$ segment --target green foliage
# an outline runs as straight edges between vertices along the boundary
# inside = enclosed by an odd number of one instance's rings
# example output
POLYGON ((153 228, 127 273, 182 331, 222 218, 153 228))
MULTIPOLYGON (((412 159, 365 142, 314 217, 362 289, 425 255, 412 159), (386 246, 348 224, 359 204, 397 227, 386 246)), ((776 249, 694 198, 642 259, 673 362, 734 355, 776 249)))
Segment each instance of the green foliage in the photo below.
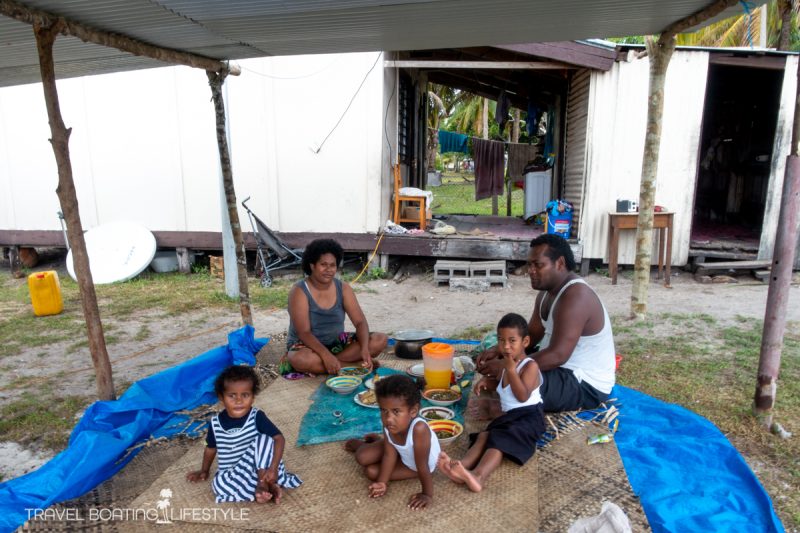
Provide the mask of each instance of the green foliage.
POLYGON ((88 397, 69 396, 53 401, 50 396, 37 393, 23 392, 20 399, 4 406, 0 410, 0 441, 13 441, 25 444, 34 442, 46 448, 59 449, 67 446, 69 435, 76 422, 75 417, 76 413, 85 408, 90 402, 88 397))
POLYGON ((371 267, 365 274, 361 279, 366 280, 377 280, 386 278, 388 274, 386 270, 380 267, 371 267))
MULTIPOLYGON (((443 174, 442 185, 438 187, 428 187, 435 194, 432 209, 435 214, 455 214, 492 215, 492 202, 491 198, 475 201, 475 188, 473 180, 473 174, 469 173, 456 174, 449 171, 443 174)), ((516 188, 512 193, 512 216, 521 216, 524 212, 523 202, 524 198, 524 191, 516 188)), ((506 194, 498 196, 499 213, 504 215, 506 211, 506 194)))

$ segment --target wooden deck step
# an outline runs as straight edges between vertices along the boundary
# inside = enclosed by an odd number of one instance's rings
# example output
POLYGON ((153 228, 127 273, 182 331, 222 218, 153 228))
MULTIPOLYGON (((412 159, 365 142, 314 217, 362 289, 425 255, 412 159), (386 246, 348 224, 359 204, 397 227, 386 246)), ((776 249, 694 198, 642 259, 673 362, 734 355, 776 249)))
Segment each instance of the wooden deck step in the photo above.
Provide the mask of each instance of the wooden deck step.
POLYGON ((717 262, 696 262, 695 265, 698 269, 711 270, 759 270, 767 268, 771 266, 771 260, 753 260, 751 261, 739 261, 717 262))

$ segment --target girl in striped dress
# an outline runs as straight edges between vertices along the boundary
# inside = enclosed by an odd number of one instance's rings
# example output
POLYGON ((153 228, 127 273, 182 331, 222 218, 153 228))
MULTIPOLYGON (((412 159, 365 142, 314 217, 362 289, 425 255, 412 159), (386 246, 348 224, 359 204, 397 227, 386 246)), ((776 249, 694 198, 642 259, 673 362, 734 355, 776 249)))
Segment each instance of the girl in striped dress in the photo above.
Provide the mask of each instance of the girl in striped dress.
POLYGON ((254 370, 248 366, 229 366, 215 380, 215 391, 225 409, 213 417, 208 431, 201 469, 187 474, 187 480, 195 482, 208 480, 211 465, 216 456, 219 465, 211 485, 218 503, 225 502, 256 501, 262 503, 272 500, 279 504, 282 494, 282 488, 297 488, 302 482, 297 476, 286 471, 282 457, 286 440, 278 429, 263 412, 253 406, 254 399, 259 390, 259 380, 254 370))

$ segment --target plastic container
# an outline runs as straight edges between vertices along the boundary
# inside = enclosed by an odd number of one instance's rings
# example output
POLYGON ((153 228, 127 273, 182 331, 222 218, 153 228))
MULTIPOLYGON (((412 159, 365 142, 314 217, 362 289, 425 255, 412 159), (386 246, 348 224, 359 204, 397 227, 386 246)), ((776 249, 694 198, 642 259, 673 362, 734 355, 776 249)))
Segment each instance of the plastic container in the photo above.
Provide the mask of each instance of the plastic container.
POLYGON ((451 345, 444 343, 434 343, 423 344, 422 349, 424 373, 424 377, 426 381, 426 389, 445 389, 449 388, 451 383, 452 367, 454 350, 451 345))
POLYGON ((524 175, 524 199, 523 203, 524 209, 524 218, 527 219, 545 210, 551 194, 552 168, 545 171, 533 172, 529 172, 524 175))
POLYGON ((35 316, 43 316, 59 314, 63 311, 63 303, 58 275, 56 271, 50 271, 33 273, 28 276, 28 284, 33 308, 35 316))
POLYGON ((558 234, 564 238, 569 240, 571 233, 571 226, 573 218, 572 206, 570 203, 559 200, 552 200, 547 205, 546 233, 551 234, 558 234))

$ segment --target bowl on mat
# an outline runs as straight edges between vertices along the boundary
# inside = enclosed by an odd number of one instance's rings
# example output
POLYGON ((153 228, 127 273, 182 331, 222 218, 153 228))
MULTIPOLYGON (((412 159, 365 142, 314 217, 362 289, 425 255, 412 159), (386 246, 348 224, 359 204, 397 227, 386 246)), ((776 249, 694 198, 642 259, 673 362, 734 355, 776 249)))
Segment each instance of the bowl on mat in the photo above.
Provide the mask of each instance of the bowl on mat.
POLYGON ((338 394, 348 394, 354 391, 362 383, 362 379, 360 377, 352 376, 337 376, 329 378, 326 382, 327 386, 338 394))
POLYGON ((371 369, 359 366, 348 366, 340 368, 338 374, 339 376, 358 377, 362 379, 366 376, 371 373, 371 369))
POLYGON ((448 389, 428 389, 422 393, 423 398, 434 405, 444 407, 452 405, 461 399, 461 393, 448 389))
POLYGON ((419 415, 427 421, 449 420, 454 418, 455 414, 452 410, 446 407, 436 406, 432 407, 425 407, 420 410, 419 415))
POLYGON ((449 444, 456 440, 463 432, 463 425, 454 420, 435 420, 428 422, 429 427, 434 431, 441 445, 449 444))

